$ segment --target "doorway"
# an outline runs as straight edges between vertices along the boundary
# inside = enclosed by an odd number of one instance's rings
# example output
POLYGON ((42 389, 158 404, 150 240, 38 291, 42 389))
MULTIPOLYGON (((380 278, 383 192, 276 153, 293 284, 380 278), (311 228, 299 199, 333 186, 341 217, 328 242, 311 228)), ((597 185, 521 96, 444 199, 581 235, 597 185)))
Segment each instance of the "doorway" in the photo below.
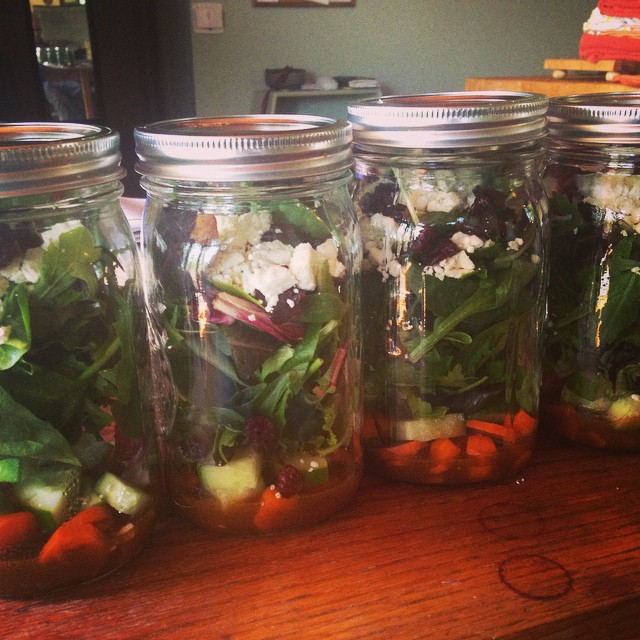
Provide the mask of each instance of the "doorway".
POLYGON ((123 181, 127 197, 143 197, 135 169, 134 127, 157 120, 195 116, 195 98, 191 52, 190 3, 176 0, 85 0, 85 5, 79 0, 2 0, 3 12, 0 28, 0 121, 80 120, 111 127, 120 133, 122 164, 128 173, 123 181), (72 113, 60 106, 56 112, 47 98, 42 80, 43 57, 50 55, 53 61, 44 67, 61 73, 75 67, 90 68, 86 93, 76 85, 83 83, 76 77, 66 77, 61 82, 75 82, 76 86, 66 85, 76 95, 72 113), (37 49, 36 37, 40 46, 53 44, 53 50, 37 49), (59 29, 63 25, 66 30, 54 31, 56 21, 59 29), (33 16, 40 18, 36 21, 34 33, 33 16), (88 33, 86 40, 79 33, 88 33), (78 26, 85 19, 84 27, 78 26))

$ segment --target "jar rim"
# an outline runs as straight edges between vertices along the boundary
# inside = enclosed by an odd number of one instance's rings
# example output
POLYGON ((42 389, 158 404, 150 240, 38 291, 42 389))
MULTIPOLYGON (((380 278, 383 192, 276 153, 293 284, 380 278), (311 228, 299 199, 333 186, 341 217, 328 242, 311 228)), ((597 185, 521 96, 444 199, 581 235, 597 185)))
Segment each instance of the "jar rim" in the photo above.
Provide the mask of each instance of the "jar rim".
POLYGON ((541 94, 501 91, 464 91, 385 96, 360 100, 348 105, 349 119, 353 127, 354 144, 372 148, 383 147, 418 149, 438 149, 513 144, 542 138, 546 134, 545 117, 549 99, 541 94))
POLYGON ((567 96, 551 99, 548 114, 548 122, 549 138, 552 143, 557 140, 572 143, 611 145, 640 145, 640 92, 613 92, 600 94, 586 94, 567 96))
POLYGON ((204 181, 261 181, 322 175, 350 168, 352 162, 351 147, 351 126, 347 121, 319 116, 276 114, 250 114, 207 118, 188 118, 162 121, 135 128, 134 135, 138 160, 136 169, 141 175, 165 179, 204 181))
POLYGON ((119 134, 108 127, 88 124, 47 122, 0 123, 0 196, 19 196, 46 192, 51 190, 80 188, 120 179, 126 174, 120 163, 119 134))

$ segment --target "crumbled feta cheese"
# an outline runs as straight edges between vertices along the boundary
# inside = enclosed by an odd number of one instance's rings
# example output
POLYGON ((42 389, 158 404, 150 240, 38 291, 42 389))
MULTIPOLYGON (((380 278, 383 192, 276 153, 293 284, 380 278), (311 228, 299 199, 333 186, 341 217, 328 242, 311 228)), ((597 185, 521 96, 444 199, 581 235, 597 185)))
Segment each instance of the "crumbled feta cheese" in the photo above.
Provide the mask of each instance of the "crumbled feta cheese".
POLYGON ((530 258, 531 262, 534 264, 539 264, 541 260, 540 256, 536 254, 532 254, 530 258))
POLYGON ((492 240, 488 240, 484 241, 476 235, 470 235, 459 231, 453 234, 451 238, 452 242, 460 249, 465 251, 468 253, 473 253, 475 249, 492 246, 494 244, 492 240))
POLYGON ((513 251, 518 251, 523 244, 523 239, 518 237, 513 240, 512 240, 507 243, 508 249, 512 250, 513 251))
POLYGON ((295 277, 297 285, 303 290, 312 291, 316 288, 317 282, 317 268, 322 256, 308 243, 301 243, 294 248, 290 266, 291 271, 295 277))
POLYGON ((412 203, 417 211, 424 212, 449 212, 462 206, 463 201, 459 195, 453 191, 442 191, 437 189, 430 191, 411 191, 412 203))
POLYGON ((51 244, 56 242, 62 234, 66 232, 82 226, 82 224, 75 220, 69 220, 64 222, 54 224, 48 229, 42 232, 41 234, 43 241, 42 248, 47 249, 51 244))
MULTIPOLYGON (((325 240, 316 250, 310 243, 302 243, 294 247, 279 240, 260 242, 262 235, 270 228, 271 216, 251 213, 238 216, 218 216, 218 229, 222 246, 207 271, 207 275, 213 280, 229 283, 253 295, 260 294, 264 297, 266 310, 270 311, 277 303, 280 295, 289 289, 312 291, 316 289, 318 267, 323 262, 327 263, 332 276, 338 278, 344 275, 345 267, 338 259, 338 247, 332 239, 325 240), (231 236, 238 231, 240 239, 231 236), (246 226, 251 226, 252 232, 247 231, 246 226)), ((286 302, 291 308, 296 304, 290 299, 286 302)))
POLYGON ((294 249, 291 245, 287 245, 279 240, 258 243, 247 252, 247 258, 251 261, 253 269, 267 267, 273 264, 277 264, 283 266, 287 266, 291 261, 294 249))
POLYGON ((444 280, 445 277, 459 279, 473 272, 476 267, 465 251, 461 251, 456 254, 439 262, 438 265, 428 266, 423 269, 425 274, 434 276, 440 280, 444 280))
POLYGON ((634 229, 635 233, 640 233, 640 176, 631 176, 611 174, 596 174, 577 175, 576 180, 581 193, 585 196, 585 201, 603 210, 605 222, 612 223, 616 221, 624 222, 634 229))
POLYGON ((216 215, 218 237, 221 244, 236 247, 243 247, 248 244, 253 245, 258 244, 262 236, 271 227, 271 214, 267 211, 261 211, 237 215, 216 215))
POLYGON ((0 276, 12 282, 19 283, 36 283, 39 277, 39 269, 44 251, 41 247, 27 249, 24 257, 16 257, 6 266, 0 269, 0 276))
POLYGON ((338 247, 333 239, 329 238, 324 242, 317 246, 316 250, 324 260, 328 263, 330 274, 335 278, 340 278, 345 275, 346 268, 338 259, 338 247))
POLYGON ((255 271, 245 271, 245 277, 243 285, 244 290, 252 293, 258 291, 265 297, 265 307, 267 311, 271 310, 278 302, 279 295, 294 285, 296 281, 291 271, 286 267, 278 265, 271 265, 270 267, 262 268, 255 271))

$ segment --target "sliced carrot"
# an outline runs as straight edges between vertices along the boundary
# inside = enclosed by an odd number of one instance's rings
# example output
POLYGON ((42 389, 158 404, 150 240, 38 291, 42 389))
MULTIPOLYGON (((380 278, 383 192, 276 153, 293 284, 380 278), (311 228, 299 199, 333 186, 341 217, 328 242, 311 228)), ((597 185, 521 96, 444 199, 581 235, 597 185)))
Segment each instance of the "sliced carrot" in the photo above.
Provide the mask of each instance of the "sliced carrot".
POLYGON ((70 563, 83 566, 83 573, 87 575, 94 575, 100 572, 106 564, 110 553, 111 541, 104 531, 108 524, 106 520, 107 514, 113 522, 113 516, 105 505, 96 505, 80 513, 70 520, 64 523, 53 533, 40 552, 39 557, 40 562, 60 564, 70 563))
POLYGON ((40 535, 40 528, 37 520, 34 514, 28 511, 23 511, 2 515, 0 515, 0 553, 6 552, 13 548, 21 546, 26 546, 36 542, 40 535))
POLYGON ((423 441, 415 440, 411 440, 385 448, 387 452, 397 456, 413 456, 419 453, 423 449, 425 444, 423 441))
POLYGON ((479 431, 485 434, 496 436, 505 439, 509 439, 512 433, 512 429, 508 428, 501 424, 479 420, 470 419, 466 421, 467 427, 475 431, 479 431))
POLYGON ((299 519, 300 501, 300 496, 296 495, 286 498, 282 497, 278 491, 272 487, 267 487, 262 494, 258 509, 254 517, 253 523, 260 531, 267 532, 281 530, 295 527, 298 523, 299 519))
POLYGON ((532 435, 536 428, 538 423, 538 420, 521 409, 513 416, 509 413, 505 417, 505 426, 511 427, 521 436, 527 436, 532 435))
POLYGON ((429 470, 430 474, 435 475, 439 475, 447 471, 454 463, 456 459, 460 456, 462 449, 449 438, 440 438, 431 442, 429 453, 430 458, 434 464, 429 470))
POLYGON ((429 453, 431 459, 440 462, 444 460, 449 460, 457 458, 461 452, 461 448, 448 438, 441 438, 431 442, 429 453))
POLYGON ((496 446, 494 442, 490 437, 482 435, 471 435, 467 437, 466 453, 471 456, 484 456, 484 457, 493 455, 496 451, 496 446))

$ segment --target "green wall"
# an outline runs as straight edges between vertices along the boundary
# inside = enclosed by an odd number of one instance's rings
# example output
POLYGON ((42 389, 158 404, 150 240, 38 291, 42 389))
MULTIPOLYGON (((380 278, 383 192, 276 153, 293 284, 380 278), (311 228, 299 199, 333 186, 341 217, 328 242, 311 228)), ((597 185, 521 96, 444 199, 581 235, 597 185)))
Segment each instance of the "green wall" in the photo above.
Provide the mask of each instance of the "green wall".
POLYGON ((384 93, 409 93, 464 89, 464 79, 471 76, 542 75, 544 58, 577 58, 582 25, 596 5, 596 0, 357 0, 355 8, 253 8, 251 0, 222 0, 226 27, 222 34, 192 34, 193 65, 197 116, 253 112, 260 109, 260 92, 264 90, 264 69, 289 65, 323 76, 350 75, 374 76, 380 81, 384 93))

